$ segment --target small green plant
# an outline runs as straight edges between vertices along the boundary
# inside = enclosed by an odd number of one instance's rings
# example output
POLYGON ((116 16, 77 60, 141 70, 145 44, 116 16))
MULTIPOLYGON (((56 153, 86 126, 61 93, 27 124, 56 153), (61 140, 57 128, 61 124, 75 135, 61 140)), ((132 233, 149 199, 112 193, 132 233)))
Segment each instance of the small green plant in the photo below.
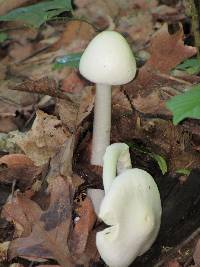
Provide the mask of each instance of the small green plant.
POLYGON ((191 58, 193 59, 188 59, 186 60, 182 63, 177 66, 176 69, 184 71, 189 74, 191 75, 198 74, 200 71, 200 60, 197 58, 191 58))
POLYGON ((8 39, 8 34, 7 34, 3 32, 1 33, 0 34, 0 43, 2 43, 8 39))
POLYGON ((168 101, 166 103, 167 108, 172 112, 173 116, 173 124, 176 125, 184 119, 189 118, 200 119, 200 83, 196 85, 192 86, 190 90, 180 95, 178 95, 172 98, 168 101))
POLYGON ((72 11, 72 9, 71 0, 48 0, 50 1, 46 1, 25 7, 18 8, 9 12, 6 15, 0 16, 0 21, 22 21, 25 25, 30 26, 36 27, 37 28, 41 26, 44 23, 50 20, 55 18, 60 14, 67 11, 72 11))
POLYGON ((127 143, 128 146, 131 147, 136 150, 142 153, 147 154, 153 159, 156 161, 163 175, 166 173, 167 173, 168 169, 167 163, 163 156, 157 154, 153 152, 151 152, 144 148, 138 147, 138 145, 133 143, 127 143))

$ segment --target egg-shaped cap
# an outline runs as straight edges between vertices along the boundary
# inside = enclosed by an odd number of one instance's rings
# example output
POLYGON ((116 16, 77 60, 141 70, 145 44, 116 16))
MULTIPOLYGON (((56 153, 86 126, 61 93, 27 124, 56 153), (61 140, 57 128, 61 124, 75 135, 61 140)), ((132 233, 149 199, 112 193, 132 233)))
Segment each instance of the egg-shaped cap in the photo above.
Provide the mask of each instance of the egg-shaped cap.
POLYGON ((131 81, 135 77, 136 69, 136 62, 133 54, 129 45, 124 37, 120 33, 113 31, 103 31, 96 36, 89 44, 85 50, 81 58, 79 68, 81 74, 87 79, 95 83, 107 84, 112 85, 118 85, 125 84, 131 81))

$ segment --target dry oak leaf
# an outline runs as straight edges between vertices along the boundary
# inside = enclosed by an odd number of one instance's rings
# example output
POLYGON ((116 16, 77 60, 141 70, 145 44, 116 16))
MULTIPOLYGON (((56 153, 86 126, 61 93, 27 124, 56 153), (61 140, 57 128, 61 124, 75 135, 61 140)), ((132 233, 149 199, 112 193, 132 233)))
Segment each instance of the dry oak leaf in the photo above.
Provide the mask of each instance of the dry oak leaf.
POLYGON ((34 181, 40 178, 42 172, 42 168, 35 165, 33 161, 25 155, 23 154, 9 154, 11 155, 6 155, 0 158, 0 182, 3 183, 7 184, 11 184, 15 181, 17 182, 20 189, 22 190, 26 189, 32 185, 34 181))
POLYGON ((55 116, 47 114, 40 110, 36 112, 36 118, 32 126, 32 129, 23 137, 17 137, 16 142, 25 153, 33 160, 36 165, 42 165, 48 162, 49 158, 53 156, 70 136, 71 135, 67 129, 63 127, 61 121, 56 118, 55 116))
MULTIPOLYGON (((70 256, 67 243, 69 231, 70 232, 72 211, 71 204, 72 199, 71 186, 61 177, 57 177, 50 185, 50 200, 49 209, 42 211, 38 204, 19 193, 14 198, 14 199, 5 205, 5 210, 7 205, 12 206, 12 203, 15 203, 15 209, 20 209, 25 217, 26 217, 27 223, 31 230, 30 234, 25 237, 14 239, 16 240, 11 241, 8 252, 8 257, 10 260, 16 257, 24 257, 36 261, 47 259, 55 259, 63 267, 70 267, 74 266, 70 256)), ((22 223, 21 221, 21 217, 18 217, 17 213, 10 213, 7 217, 14 222, 22 223)), ((6 216, 6 212, 4 212, 4 216, 6 216)))
POLYGON ((180 79, 168 75, 171 69, 175 68, 177 64, 190 57, 196 54, 196 48, 189 46, 184 45, 183 38, 183 31, 182 26, 179 26, 179 29, 176 33, 172 34, 169 33, 167 24, 164 24, 161 29, 156 32, 153 36, 151 40, 151 44, 150 48, 151 56, 150 58, 142 68, 140 68, 137 76, 135 80, 128 84, 124 86, 127 94, 135 109, 140 112, 147 114, 152 114, 157 115, 161 114, 170 116, 170 112, 166 109, 165 105, 165 101, 171 96, 175 95, 177 91, 181 91, 181 89, 188 87, 189 83, 180 79))

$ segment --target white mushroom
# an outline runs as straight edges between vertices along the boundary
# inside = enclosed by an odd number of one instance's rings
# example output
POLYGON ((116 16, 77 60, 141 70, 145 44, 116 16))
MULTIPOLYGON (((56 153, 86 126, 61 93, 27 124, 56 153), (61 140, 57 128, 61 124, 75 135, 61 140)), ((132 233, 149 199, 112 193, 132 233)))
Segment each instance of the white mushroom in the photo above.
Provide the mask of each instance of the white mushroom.
POLYGON ((111 85, 120 85, 128 83, 135 77, 136 69, 136 63, 132 52, 127 42, 123 36, 117 32, 113 31, 104 31, 99 34, 91 41, 81 57, 79 68, 81 74, 87 79, 95 83, 96 83, 96 91, 94 115, 93 132, 93 137, 91 161, 92 164, 101 166, 103 163, 103 156, 107 147, 110 143, 111 113, 111 85))
MULTIPOLYGON (((97 233, 96 240, 96 245, 101 256, 108 266, 113 267, 128 267, 136 257, 141 255, 148 250, 156 239, 160 226, 162 207, 159 192, 156 184, 152 176, 145 171, 140 169, 135 168, 125 170, 116 177, 110 177, 109 181, 114 180, 109 186, 100 207, 99 218, 105 223, 110 226, 104 230, 97 233)), ((104 158, 104 165, 110 165, 111 169, 116 168, 115 160, 111 159, 111 154, 113 150, 113 157, 116 157, 117 146, 121 147, 123 144, 114 144, 107 148, 104 158), (109 152, 109 157, 106 156, 109 152)), ((109 175, 104 172, 103 179, 107 179, 109 175)), ((129 157, 128 149, 126 156, 129 157)), ((105 180, 103 184, 108 184, 105 180)), ((108 171, 110 170, 106 167, 108 171)))

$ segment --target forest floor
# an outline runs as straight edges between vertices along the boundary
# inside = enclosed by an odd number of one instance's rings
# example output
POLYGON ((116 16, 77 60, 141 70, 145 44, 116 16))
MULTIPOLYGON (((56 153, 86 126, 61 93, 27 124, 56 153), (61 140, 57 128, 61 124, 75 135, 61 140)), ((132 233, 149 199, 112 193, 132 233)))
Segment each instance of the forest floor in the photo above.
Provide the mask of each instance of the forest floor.
MULTIPOLYGON (((124 86, 112 86, 112 118, 111 143, 122 142, 129 144, 133 166, 146 170, 154 177, 160 192, 163 210, 160 232, 154 244, 149 251, 135 260, 131 266, 136 267, 166 266, 173 267, 200 266, 200 152, 200 121, 188 118, 174 126, 172 113, 166 106, 166 102, 172 97, 188 90, 194 85, 200 83, 198 72, 190 73, 177 67, 182 62, 196 55, 197 51, 194 45, 194 38, 191 28, 191 18, 186 15, 186 9, 182 1, 137 0, 74 0, 73 5, 73 15, 67 12, 64 17, 44 23, 38 28, 24 26, 21 21, 0 22, 0 109, 0 267, 7 266, 18 267, 39 266, 37 267, 105 266, 96 248, 95 239, 96 233, 102 226, 98 220, 91 201, 87 194, 88 188, 102 190, 102 168, 90 164, 95 85, 84 79, 80 74, 74 60, 84 50, 91 39, 99 32, 106 29, 118 31, 124 35, 136 56, 138 70, 134 80, 124 86), (72 55, 73 64, 57 64, 59 59, 66 55, 72 55)), ((0 15, 21 6, 39 1, 9 1, 0 1, 0 15)))

